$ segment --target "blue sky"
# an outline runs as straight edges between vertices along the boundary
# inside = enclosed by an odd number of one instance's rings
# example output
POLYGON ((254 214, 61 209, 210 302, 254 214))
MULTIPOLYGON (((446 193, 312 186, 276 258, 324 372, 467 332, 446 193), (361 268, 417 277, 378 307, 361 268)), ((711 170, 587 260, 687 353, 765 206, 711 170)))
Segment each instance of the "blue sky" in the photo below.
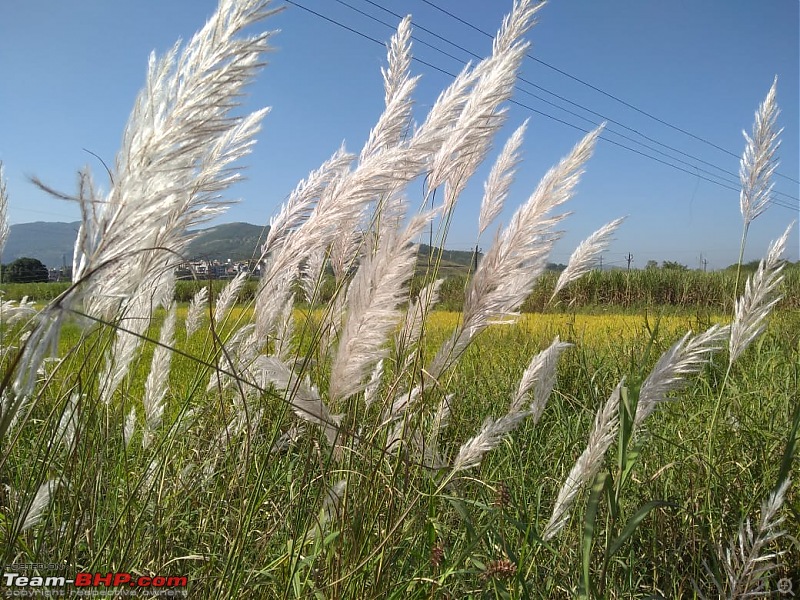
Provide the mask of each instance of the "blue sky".
MULTIPOLYGON (((742 129, 751 129, 754 111, 777 74, 783 133, 779 172, 790 178, 775 179, 778 202, 752 225, 746 258, 757 258, 798 213, 798 89, 798 1, 790 0, 763 2, 720 0, 566 2, 554 0, 540 11, 539 23, 529 34, 532 56, 739 156, 743 148, 742 129)), ((84 148, 113 164, 128 114, 144 78, 149 51, 165 51, 179 37, 188 39, 215 9, 213 0, 115 2, 88 0, 65 2, 31 0, 4 3, 0 20, 0 153, 9 183, 11 223, 78 220, 78 209, 65 201, 50 199, 25 180, 34 174, 55 188, 73 192, 77 169, 88 163, 101 182, 104 169, 84 148)), ((675 260, 696 268, 704 255, 712 269, 736 260, 741 229, 738 193, 699 178, 721 179, 736 188, 736 178, 715 168, 737 173, 739 159, 657 122, 540 63, 527 58, 521 76, 546 91, 521 82, 519 87, 597 123, 603 119, 551 95, 549 91, 715 166, 703 165, 610 122, 605 137, 690 171, 683 172, 601 140, 570 208, 574 212, 552 259, 564 263, 579 240, 616 216, 629 215, 603 261, 620 265, 629 251, 640 268, 649 260, 675 260), (655 151, 614 135, 613 130, 644 142, 655 151)), ((282 30, 272 39, 276 49, 242 109, 272 106, 254 152, 246 161, 248 180, 232 189, 229 198, 242 200, 221 220, 265 224, 296 183, 344 142, 357 152, 382 109, 383 95, 380 68, 385 62, 385 48, 292 5, 263 26, 282 30)), ((483 57, 490 49, 490 39, 420 0, 344 0, 348 4, 396 27, 398 19, 375 5, 399 14, 413 14, 418 39, 448 51, 457 60, 415 41, 414 55, 453 74, 472 56, 419 29, 423 27, 483 57)), ((579 130, 512 103, 504 136, 530 117, 522 164, 502 222, 529 196, 542 174, 583 135, 579 130)), ((475 244, 480 194, 488 163, 462 197, 446 246, 463 250, 475 244)), ((335 0, 295 0, 300 4, 376 39, 388 42, 392 30, 335 0)), ((436 5, 485 30, 494 32, 512 1, 431 0, 436 5)), ((447 75, 416 62, 412 70, 423 77, 416 96, 419 121, 449 79, 447 75)), ((518 89, 514 100, 586 130, 593 125, 518 89)), ((789 259, 799 260, 797 227, 790 242, 789 259)), ((491 241, 491 233, 479 241, 483 248, 491 241)), ((408 190, 413 203, 421 190, 408 190)))

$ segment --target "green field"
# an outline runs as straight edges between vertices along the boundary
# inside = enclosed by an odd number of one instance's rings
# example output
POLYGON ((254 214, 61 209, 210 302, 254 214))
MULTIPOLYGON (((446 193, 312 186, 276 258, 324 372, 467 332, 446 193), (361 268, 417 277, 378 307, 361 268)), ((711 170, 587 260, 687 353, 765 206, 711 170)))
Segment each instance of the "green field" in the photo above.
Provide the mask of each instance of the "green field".
MULTIPOLYGON (((235 308, 212 336, 207 324, 187 341, 182 327, 186 305, 180 309, 164 416, 147 448, 142 447, 143 398, 154 346, 146 344, 108 406, 97 400, 110 339, 107 329, 66 327, 61 338, 62 362, 40 374, 47 384, 3 451, 4 482, 2 546, 6 562, 62 562, 89 570, 115 565, 189 577, 190 597, 467 597, 485 594, 501 597, 572 597, 587 572, 596 594, 620 598, 657 593, 669 598, 692 596, 695 586, 713 595, 706 563, 719 574, 717 543, 729 544, 746 517, 757 523, 761 502, 775 485, 797 410, 800 320, 791 310, 774 314, 769 330, 725 376, 726 352, 722 351, 654 413, 632 442, 618 433, 602 466, 610 486, 596 497, 582 489, 560 536, 546 542, 541 537, 560 487, 586 442, 596 412, 623 376, 632 394, 659 356, 689 328, 700 329, 722 319, 691 316, 552 314, 526 316, 517 325, 490 327, 446 378, 406 415, 406 445, 397 453, 384 451, 393 428, 381 423, 392 390, 382 390, 383 406, 349 405, 336 450, 331 454, 321 430, 308 424, 291 444, 283 437, 300 421, 287 410, 286 395, 273 388, 250 394, 234 386, 220 390, 214 366, 226 371, 218 342, 251 316, 251 308, 235 308), (451 417, 440 438, 441 459, 451 463, 463 442, 477 433, 485 416, 503 416, 528 360, 557 337, 574 344, 561 358, 554 393, 538 424, 526 421, 485 457, 479 468, 453 474, 424 466, 411 441, 415 429, 429 419, 443 395, 452 394, 451 417), (20 533, 14 521, 24 500, 17 492, 59 477, 69 480, 55 490, 51 505, 38 525, 20 533), (58 442, 62 413, 72 397, 77 405, 74 445, 58 442), (132 407, 139 417, 131 441, 124 443, 124 423, 132 407), (330 490, 343 480, 346 490, 338 504, 330 502, 330 490)), ((436 312, 429 317, 419 360, 425 363, 461 318, 458 313, 436 312)), ((313 336, 324 313, 295 312, 295 353, 318 360, 313 336)), ((800 550, 786 537, 771 550, 784 550, 784 568, 772 575, 799 578, 800 550)), ((796 485, 791 487, 783 529, 800 530, 796 485)), ((326 365, 308 363, 298 369, 324 382, 326 365)), ((163 311, 147 334, 156 340, 163 311)), ((387 372, 398 368, 392 351, 387 359, 387 372)), ((398 372, 388 385, 400 386, 404 375, 398 372)))

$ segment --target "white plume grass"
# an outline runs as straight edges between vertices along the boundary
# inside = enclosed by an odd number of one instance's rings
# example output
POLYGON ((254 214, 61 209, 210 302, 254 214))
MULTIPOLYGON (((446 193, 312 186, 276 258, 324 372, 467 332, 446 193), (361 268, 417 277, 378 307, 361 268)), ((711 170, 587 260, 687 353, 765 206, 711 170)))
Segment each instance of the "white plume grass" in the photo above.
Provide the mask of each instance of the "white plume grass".
POLYGON ((159 342, 154 351, 149 372, 145 384, 143 404, 145 419, 145 424, 142 442, 143 448, 147 448, 151 442, 154 432, 160 427, 165 409, 165 398, 169 389, 169 378, 175 329, 177 305, 173 303, 168 312, 160 331, 159 342))
POLYGON ((729 343, 730 364, 732 364, 742 353, 766 328, 766 318, 781 298, 776 292, 784 278, 782 272, 784 265, 781 260, 784 253, 789 234, 794 225, 793 221, 779 239, 770 245, 766 259, 761 260, 755 273, 746 282, 744 292, 736 301, 729 343))
POLYGON ((605 225, 593 233, 578 245, 571 255, 566 268, 560 274, 550 300, 552 301, 558 293, 568 285, 582 276, 595 266, 600 255, 606 250, 614 232, 624 220, 624 216, 605 225))
POLYGON ((559 340, 558 335, 548 348, 534 356, 530 363, 524 372, 511 404, 511 411, 522 411, 526 404, 533 423, 538 423, 555 384, 558 360, 562 352, 573 345, 559 340))
POLYGON ((697 373, 707 362, 711 353, 720 349, 730 330, 729 326, 714 325, 704 332, 695 336, 688 333, 661 356, 651 372, 641 386, 634 421, 634 431, 638 430, 650 414, 662 403, 668 400, 667 394, 680 389, 685 385, 687 375, 697 373))
POLYGON ((518 127, 507 141, 497 158, 484 185, 484 192, 479 215, 479 226, 478 235, 482 234, 501 212, 508 195, 514 179, 515 169, 520 160, 519 153, 528 123, 528 119, 518 127))
POLYGON ((347 298, 349 309, 336 354, 332 363, 329 381, 329 396, 333 404, 365 389, 364 380, 375 364, 388 353, 387 337, 400 318, 399 305, 406 297, 406 283, 412 278, 416 257, 416 247, 410 243, 420 232, 433 215, 428 213, 413 218, 406 229, 381 241, 375 255, 364 258, 348 290, 347 298))
MULTIPOLYGON (((534 357, 524 373, 507 414, 497 419, 486 418, 479 433, 462 445, 452 467, 454 473, 459 471, 477 467, 485 454, 493 449, 526 418, 531 417, 535 425, 540 418, 555 383, 558 357, 570 344, 561 342, 557 337, 548 348, 534 357), (529 398, 533 390, 533 400, 529 398)), ((449 416, 450 399, 448 397, 446 407, 449 416)), ((435 423, 436 432, 442 425, 435 423)))
POLYGON ((566 215, 547 216, 549 212, 570 199, 580 178, 583 166, 592 154, 600 128, 586 135, 557 166, 549 170, 527 202, 517 210, 508 226, 499 234, 492 246, 482 259, 469 285, 464 304, 462 324, 439 350, 427 371, 435 379, 458 358, 476 335, 485 329, 493 319, 514 317, 518 308, 530 294, 537 279, 545 269, 548 255, 559 236, 552 228, 566 215))
POLYGON ((248 271, 242 270, 235 277, 228 282, 222 290, 217 301, 214 312, 214 320, 216 324, 222 324, 228 313, 235 303, 242 288, 246 282, 249 275, 248 271))
POLYGON ((778 166, 775 155, 780 145, 779 137, 782 130, 775 130, 776 122, 779 112, 776 101, 777 87, 777 76, 766 97, 756 112, 752 135, 743 132, 746 142, 746 147, 740 162, 740 180, 742 188, 740 194, 740 207, 745 229, 765 211, 771 200, 773 187, 771 179, 778 166))
POLYGON ((595 477, 601 468, 605 455, 615 437, 619 427, 619 406, 622 386, 625 381, 620 381, 604 405, 597 413, 594 425, 585 449, 572 468, 559 492, 550 518, 545 528, 542 536, 544 540, 550 540, 564 527, 569 518, 570 510, 579 491, 583 487, 595 477))
POLYGON ((39 486, 35 495, 19 518, 18 523, 19 530, 23 532, 37 525, 43 518, 46 510, 50 505, 52 498, 56 491, 63 483, 62 478, 56 478, 47 481, 39 486))
POLYGON ((186 338, 190 338, 199 329, 207 309, 209 294, 208 287, 202 287, 192 298, 189 305, 185 322, 186 338))
POLYGON ((105 321, 113 321, 120 310, 128 311, 128 299, 147 294, 163 300, 170 285, 163 277, 176 265, 191 239, 186 232, 222 213, 227 205, 221 194, 241 176, 231 166, 249 152, 266 110, 260 110, 240 118, 232 115, 246 87, 262 66, 263 54, 268 51, 269 32, 239 39, 242 30, 273 13, 267 0, 223 0, 203 28, 197 32, 181 52, 177 44, 159 60, 151 55, 145 87, 138 97, 124 133, 122 147, 117 157, 113 185, 107 196, 96 199, 92 193, 80 194, 81 223, 76 244, 72 279, 80 284, 43 310, 41 322, 27 345, 14 387, 25 393, 33 384, 29 375, 56 345, 64 311, 82 301, 85 313, 105 321))
POLYGON ((8 238, 9 233, 8 216, 8 198, 7 187, 4 172, 4 166, 1 160, 0 163, 0 256, 1 256, 8 238))
POLYGON ((768 596, 774 593, 767 591, 765 579, 778 567, 778 562, 787 550, 768 550, 769 546, 773 546, 788 532, 782 526, 786 518, 778 516, 791 482, 788 477, 762 502, 760 519, 754 532, 749 518, 742 524, 736 537, 727 549, 718 548, 720 562, 722 566, 725 580, 720 582, 712 572, 712 577, 722 597, 732 600, 768 596))

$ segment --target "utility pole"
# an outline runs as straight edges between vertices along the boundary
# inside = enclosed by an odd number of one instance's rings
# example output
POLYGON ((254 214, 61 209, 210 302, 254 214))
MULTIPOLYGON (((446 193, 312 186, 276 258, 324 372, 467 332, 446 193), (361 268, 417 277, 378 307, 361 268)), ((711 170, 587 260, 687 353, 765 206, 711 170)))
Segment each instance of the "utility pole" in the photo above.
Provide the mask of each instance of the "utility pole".
POLYGON ((708 262, 706 258, 702 257, 702 254, 701 257, 701 261, 704 274, 707 270, 707 262, 708 262))
POLYGON ((600 255, 599 260, 599 270, 602 271, 603 269, 603 257, 604 256, 600 255))
POLYGON ((627 265, 627 270, 630 271, 631 264, 633 260, 633 256, 632 253, 629 252, 626 257, 627 265))

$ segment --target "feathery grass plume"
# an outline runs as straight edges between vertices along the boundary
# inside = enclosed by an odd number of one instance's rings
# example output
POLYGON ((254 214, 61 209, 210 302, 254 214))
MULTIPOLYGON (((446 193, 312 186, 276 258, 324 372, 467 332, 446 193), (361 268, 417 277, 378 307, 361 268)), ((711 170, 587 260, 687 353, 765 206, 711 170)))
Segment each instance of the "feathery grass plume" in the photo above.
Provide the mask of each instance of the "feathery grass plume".
POLYGON ((439 438, 442 432, 448 426, 454 394, 449 394, 442 398, 432 419, 429 428, 424 447, 421 453, 424 466, 434 469, 442 469, 446 467, 446 462, 439 450, 439 438))
POLYGON ((113 395, 127 374, 133 360, 137 356, 144 336, 151 322, 151 310, 147 303, 139 299, 139 301, 133 302, 127 307, 122 318, 118 320, 118 328, 114 336, 114 341, 106 357, 105 364, 98 377, 101 401, 106 405, 110 404, 113 395))
POLYGON ((384 370, 384 360, 380 359, 375 365, 371 374, 368 382, 364 390, 364 396, 365 410, 367 410, 378 397, 382 377, 384 370))
POLYGON ((637 431, 646 419, 656 408, 659 404, 667 400, 667 393, 680 389, 686 382, 684 377, 698 372, 708 360, 711 353, 719 349, 730 330, 730 326, 714 325, 703 333, 693 336, 690 331, 661 356, 651 372, 641 386, 632 430, 637 431))
POLYGON ((624 379, 617 385, 605 404, 596 415, 594 426, 585 449, 572 468, 558 494, 553 511, 542 535, 544 540, 550 540, 563 528, 569 517, 569 512, 576 496, 582 487, 592 480, 597 474, 601 466, 605 455, 616 435, 619 425, 619 407, 621 391, 624 379))
POLYGON ((395 347, 398 352, 397 363, 403 363, 403 370, 409 368, 414 359, 414 349, 421 338, 423 324, 427 315, 439 299, 439 291, 445 279, 438 279, 423 287, 416 298, 412 299, 409 303, 401 329, 395 337, 395 347), (405 353, 405 361, 400 355, 405 353))
POLYGON ((347 276, 358 263, 364 251, 365 241, 365 232, 361 227, 364 215, 360 214, 351 221, 342 223, 339 234, 330 245, 328 254, 331 267, 336 283, 340 285, 344 284, 347 276))
POLYGON ((262 249, 262 257, 272 253, 256 299, 256 318, 260 344, 264 343, 274 323, 278 309, 289 292, 291 281, 306 257, 325 252, 330 248, 330 258, 337 281, 341 281, 352 263, 360 240, 356 232, 369 203, 410 181, 421 169, 421 163, 411 168, 404 163, 414 163, 412 152, 400 148, 402 133, 408 126, 411 114, 411 95, 418 79, 409 77, 410 55, 410 19, 404 19, 394 37, 388 52, 389 68, 384 74, 386 94, 386 106, 360 154, 358 167, 351 173, 348 167, 354 157, 341 149, 324 165, 298 186, 277 217, 270 222, 270 232, 262 249), (398 171, 396 179, 388 175, 398 171))
POLYGON ((721 596, 731 599, 748 598, 770 595, 765 589, 765 579, 777 567, 776 563, 786 550, 765 552, 767 548, 788 532, 779 528, 784 521, 784 517, 777 517, 790 484, 790 479, 786 478, 762 503, 760 521, 754 533, 748 518, 742 525, 736 538, 725 551, 719 548, 720 558, 726 579, 724 583, 714 579, 721 596))
POLYGON ((286 301, 282 313, 278 322, 274 352, 274 354, 283 360, 289 362, 292 352, 292 340, 294 329, 294 318, 293 314, 294 304, 294 296, 292 293, 286 301))
POLYGON ((173 302, 161 328, 159 336, 159 344, 155 347, 148 376, 145 383, 145 391, 143 401, 143 406, 145 417, 145 423, 142 441, 142 445, 145 450, 151 442, 154 432, 160 427, 165 407, 164 399, 169 388, 169 377, 176 320, 176 304, 173 302))
POLYGON ((319 287, 322 281, 322 277, 327 258, 325 251, 317 251, 307 256, 305 262, 301 267, 301 272, 300 283, 306 302, 313 304, 319 293, 319 287))
POLYGON ((475 70, 478 76, 460 114, 451 127, 450 135, 433 159, 429 180, 429 188, 434 189, 443 183, 447 184, 445 189, 444 212, 448 213, 489 150, 492 139, 504 122, 506 111, 498 107, 511 97, 519 68, 529 46, 528 42, 520 39, 534 24, 534 16, 541 6, 527 0, 515 2, 512 12, 507 15, 493 43, 492 55, 477 66, 475 70))
POLYGON ((187 312, 187 316, 185 321, 186 335, 187 340, 199 329, 206 310, 209 296, 209 292, 207 287, 202 287, 191 299, 187 312))
POLYGON ((76 448, 78 421, 79 418, 77 409, 78 399, 78 394, 74 393, 70 397, 62 413, 54 440, 50 444, 59 443, 63 444, 67 454, 72 454, 76 448))
POLYGON ((479 466, 484 454, 495 448, 504 437, 515 429, 529 414, 525 411, 511 412, 497 419, 487 418, 482 425, 479 434, 469 439, 460 447, 459 452, 452 464, 452 469, 454 473, 479 466))
POLYGON ((550 169, 526 203, 517 210, 508 226, 496 238, 494 243, 480 263, 469 285, 465 299, 462 324, 439 350, 427 371, 436 378, 456 360, 476 335, 486 328, 493 318, 506 318, 512 316, 530 293, 536 280, 545 269, 547 258, 559 235, 551 229, 567 215, 547 216, 551 210, 567 201, 572 195, 582 172, 582 167, 591 154, 600 131, 599 128, 584 137, 556 167, 550 169))
POLYGON ((421 231, 435 213, 429 212, 414 217, 403 232, 387 231, 387 236, 379 241, 379 246, 374 254, 363 259, 347 293, 348 314, 331 367, 329 382, 329 398, 332 405, 364 389, 366 384, 364 380, 376 363, 388 353, 387 338, 401 316, 398 307, 406 296, 406 284, 413 275, 417 247, 410 243, 421 231))
POLYGON ((771 179, 778 166, 775 155, 780 144, 779 137, 782 130, 774 131, 779 110, 776 102, 777 80, 776 76, 766 97, 755 114, 755 120, 751 137, 743 131, 746 142, 746 147, 740 162, 740 180, 742 188, 740 195, 740 208, 743 218, 745 231, 749 227, 750 223, 765 211, 771 199, 773 185, 771 179))
POLYGON ((214 316, 215 323, 222 324, 229 311, 236 301, 240 292, 248 277, 248 272, 243 270, 239 272, 236 276, 227 283, 220 293, 215 307, 214 316))
POLYGON ((330 184, 345 174, 355 156, 347 153, 342 146, 326 161, 317 169, 311 172, 306 179, 300 181, 276 214, 270 219, 267 237, 261 249, 263 257, 274 253, 285 243, 286 239, 310 217, 319 199, 330 184))
POLYGON ((127 448, 132 440, 135 429, 136 421, 136 412, 135 407, 132 407, 127 416, 123 428, 123 442, 126 448, 127 448))
MULTIPOLYGON (((557 362, 561 352, 573 344, 560 342, 557 336, 553 343, 545 350, 535 356, 524 373, 507 414, 499 419, 486 419, 479 434, 462 445, 453 464, 453 472, 478 466, 485 454, 493 449, 505 436, 516 428, 522 420, 531 416, 536 424, 539 420, 555 383, 557 362), (531 390, 533 390, 533 398, 527 408, 524 404, 529 400, 531 390)), ((447 413, 449 414, 449 400, 447 413)))
POLYGON ((270 33, 241 38, 236 37, 245 28, 274 13, 268 0, 220 0, 217 10, 181 51, 177 44, 160 60, 151 54, 145 87, 138 97, 124 133, 122 147, 118 154, 112 190, 99 202, 90 194, 79 196, 82 219, 75 251, 74 280, 81 283, 43 310, 43 319, 26 347, 15 385, 23 392, 33 384, 26 372, 36 369, 41 358, 56 342, 64 311, 81 299, 88 315, 110 321, 141 288, 163 292, 163 273, 170 272, 191 239, 188 230, 224 212, 226 205, 220 194, 241 177, 230 166, 249 152, 266 111, 262 109, 240 119, 232 115, 245 88, 260 69, 270 33))
POLYGON ((518 411, 527 410, 535 425, 539 421, 554 386, 556 377, 558 360, 562 352, 574 344, 561 342, 558 335, 548 348, 534 356, 529 365, 524 372, 519 384, 518 389, 511 403, 511 411, 518 411), (529 403, 528 408, 524 409, 525 403, 529 403))
POLYGON ((736 300, 729 344, 731 365, 741 354, 766 328, 766 318, 782 297, 774 293, 784 278, 782 272, 784 265, 781 261, 790 232, 794 225, 793 221, 779 239, 770 245, 766 259, 760 261, 757 271, 746 281, 744 293, 736 300))
POLYGON ((371 130, 367 141, 361 152, 360 158, 378 152, 382 149, 395 146, 401 142, 409 127, 412 115, 412 96, 420 76, 410 77, 411 53, 411 16, 406 16, 400 23, 396 32, 391 39, 387 54, 388 68, 381 68, 384 83, 385 99, 385 109, 375 126, 371 130))
POLYGON ((27 508, 21 513, 17 523, 20 532, 23 532, 39 523, 44 515, 45 511, 50 504, 53 495, 63 481, 61 478, 54 478, 40 485, 34 497, 27 506, 27 508))
POLYGON ((159 306, 166 307, 174 295, 174 275, 172 271, 163 271, 157 276, 136 289, 132 298, 128 299, 120 311, 116 324, 117 329, 114 341, 107 356, 105 365, 99 376, 101 391, 101 399, 105 404, 109 404, 114 393, 126 375, 141 346, 155 310, 159 306))
POLYGON ((480 236, 501 212, 515 176, 515 169, 520 160, 519 152, 529 120, 526 119, 514 132, 506 142, 496 160, 484 185, 484 190, 479 217, 479 228, 478 235, 480 236))
POLYGON ((338 520, 340 513, 340 506, 347 487, 347 480, 342 479, 328 489, 326 489, 319 517, 315 526, 309 534, 309 538, 313 539, 321 537, 322 533, 326 531, 332 521, 338 520))
POLYGON ((0 255, 2 255, 3 250, 7 241, 9 233, 8 216, 8 197, 3 163, 0 160, 0 255))
POLYGON ((0 323, 7 325, 12 325, 22 320, 31 318, 38 313, 35 301, 29 300, 28 296, 25 296, 18 302, 11 300, 6 301, 0 300, 0 323))
POLYGON ((583 275, 595 266, 598 256, 608 247, 613 233, 626 217, 621 217, 605 225, 593 233, 578 245, 570 257, 567 267, 561 273, 551 296, 550 301, 557 295, 559 291, 583 275))
POLYGON ((334 444, 338 434, 338 426, 342 416, 332 415, 321 397, 317 388, 311 384, 308 378, 302 379, 293 370, 277 357, 273 356, 259 355, 248 368, 247 374, 252 377, 252 381, 262 389, 267 388, 272 384, 276 389, 286 393, 286 399, 297 416, 304 420, 321 426, 330 444, 334 444))

